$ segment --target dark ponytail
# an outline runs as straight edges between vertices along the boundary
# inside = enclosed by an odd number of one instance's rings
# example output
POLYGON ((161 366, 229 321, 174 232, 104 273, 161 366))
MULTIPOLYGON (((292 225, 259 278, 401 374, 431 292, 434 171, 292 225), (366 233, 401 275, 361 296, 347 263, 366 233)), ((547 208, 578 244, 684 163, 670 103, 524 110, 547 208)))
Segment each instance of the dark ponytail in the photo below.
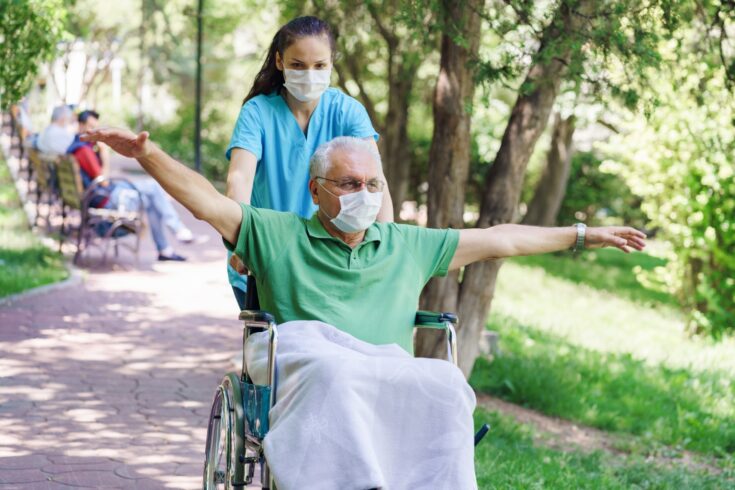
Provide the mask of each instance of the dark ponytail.
POLYGON ((333 60, 335 55, 335 40, 332 30, 326 22, 316 17, 310 16, 304 16, 293 19, 278 30, 268 50, 266 58, 259 72, 255 77, 253 85, 244 100, 243 104, 255 96, 262 94, 269 94, 281 88, 284 83, 283 72, 277 69, 276 64, 276 52, 278 52, 283 60, 283 52, 298 39, 309 36, 326 36, 329 42, 333 60))

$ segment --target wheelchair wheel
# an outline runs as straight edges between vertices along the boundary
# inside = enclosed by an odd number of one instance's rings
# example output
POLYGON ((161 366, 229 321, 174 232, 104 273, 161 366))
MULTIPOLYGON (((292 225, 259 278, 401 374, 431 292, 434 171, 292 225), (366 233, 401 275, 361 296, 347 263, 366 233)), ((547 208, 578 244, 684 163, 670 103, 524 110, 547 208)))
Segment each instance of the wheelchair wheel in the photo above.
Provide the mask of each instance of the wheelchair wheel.
POLYGON ((203 482, 203 490, 226 490, 243 488, 252 478, 253 468, 249 468, 248 475, 245 475, 244 457, 245 453, 243 422, 244 416, 240 381, 237 373, 227 373, 217 390, 213 401, 207 433, 203 482))
POLYGON ((232 418, 228 393, 221 386, 217 389, 211 411, 207 434, 203 483, 203 490, 231 490, 230 480, 231 472, 231 436, 232 418))

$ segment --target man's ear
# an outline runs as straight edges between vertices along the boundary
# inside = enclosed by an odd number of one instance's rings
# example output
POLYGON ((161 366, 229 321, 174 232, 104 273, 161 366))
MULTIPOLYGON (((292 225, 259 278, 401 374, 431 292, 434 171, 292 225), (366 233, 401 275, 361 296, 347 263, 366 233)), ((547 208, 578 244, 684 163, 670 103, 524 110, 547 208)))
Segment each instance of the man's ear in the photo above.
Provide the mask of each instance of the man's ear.
POLYGON ((318 191, 318 187, 315 179, 310 179, 309 184, 309 190, 314 204, 319 205, 318 191))
POLYGON ((283 71, 284 67, 283 66, 283 61, 278 51, 276 51, 275 55, 275 61, 276 67, 279 71, 283 71))

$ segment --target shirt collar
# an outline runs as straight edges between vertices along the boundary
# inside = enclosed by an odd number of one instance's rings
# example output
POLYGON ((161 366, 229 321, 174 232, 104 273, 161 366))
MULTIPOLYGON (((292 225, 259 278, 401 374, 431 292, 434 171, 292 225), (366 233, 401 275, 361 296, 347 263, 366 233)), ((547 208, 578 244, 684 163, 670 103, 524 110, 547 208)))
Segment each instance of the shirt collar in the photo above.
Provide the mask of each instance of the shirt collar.
MULTIPOLYGON (((307 222, 307 232, 312 238, 332 239, 342 242, 339 239, 330 235, 324 227, 319 219, 317 210, 307 222)), ((373 223, 367 230, 362 243, 365 243, 373 241, 381 241, 382 236, 380 227, 377 223, 373 223)))

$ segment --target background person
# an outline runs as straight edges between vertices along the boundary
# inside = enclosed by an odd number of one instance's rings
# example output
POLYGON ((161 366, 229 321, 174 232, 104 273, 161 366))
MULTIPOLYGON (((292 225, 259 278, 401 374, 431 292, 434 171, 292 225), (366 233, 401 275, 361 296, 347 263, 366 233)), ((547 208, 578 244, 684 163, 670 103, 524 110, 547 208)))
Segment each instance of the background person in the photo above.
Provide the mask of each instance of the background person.
MULTIPOLYGON (((158 252, 158 261, 185 261, 185 257, 176 253, 166 237, 165 228, 169 229, 176 237, 179 242, 190 243, 194 241, 193 233, 184 225, 165 192, 155 180, 143 177, 134 183, 120 182, 111 183, 112 189, 108 189, 96 200, 91 201, 93 206, 98 207, 116 208, 121 205, 128 209, 138 208, 138 200, 131 200, 129 190, 134 189, 140 193, 148 220, 148 224, 158 252)), ((81 141, 78 134, 73 135, 73 140, 66 151, 74 156, 79 164, 83 185, 85 189, 99 176, 110 177, 109 148, 103 143, 93 143, 81 141)), ((95 130, 99 124, 99 113, 93 110, 84 110, 78 115, 79 133, 95 130)))
POLYGON ((54 108, 52 112, 51 122, 40 134, 36 142, 36 146, 41 152, 46 153, 61 155, 65 154, 67 149, 74 139, 75 130, 74 125, 75 123, 73 111, 66 105, 62 105, 54 108))
MULTIPOLYGON (((328 24, 316 17, 306 16, 293 19, 278 30, 273 39, 262 67, 244 101, 226 153, 230 163, 227 181, 227 197, 261 208, 293 212, 302 217, 309 218, 316 209, 307 190, 309 178, 309 159, 320 144, 339 136, 351 136, 368 139, 377 150, 376 141, 378 137, 365 109, 358 101, 335 88, 329 88, 331 71, 336 53, 334 36, 328 24)), ((244 308, 246 281, 233 266, 241 271, 245 268, 239 258, 230 254, 228 276, 240 308, 244 308)), ((386 188, 378 221, 393 222, 393 209, 389 192, 386 188)))

